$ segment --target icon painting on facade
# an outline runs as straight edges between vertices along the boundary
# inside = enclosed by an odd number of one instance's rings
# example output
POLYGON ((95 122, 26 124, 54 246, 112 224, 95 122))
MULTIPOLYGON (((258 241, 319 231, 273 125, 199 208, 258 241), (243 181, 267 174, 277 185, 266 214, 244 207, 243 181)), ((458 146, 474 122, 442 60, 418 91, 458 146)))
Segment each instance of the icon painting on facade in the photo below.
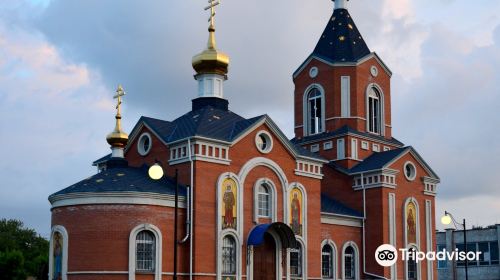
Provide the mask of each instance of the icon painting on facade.
POLYGON ((229 228, 236 229, 237 217, 237 188, 236 183, 232 178, 228 178, 223 181, 221 186, 222 200, 222 229, 227 229, 229 228))
POLYGON ((302 219, 303 219, 302 215, 303 199, 302 194, 300 190, 296 188, 295 188, 291 191, 290 196, 290 226, 293 231, 296 235, 302 235, 302 223, 303 225, 302 219))
POLYGON ((62 251, 63 245, 63 239, 62 235, 58 232, 55 232, 53 238, 53 258, 54 262, 53 263, 53 278, 50 280, 61 280, 62 278, 62 265, 63 249, 62 251))
POLYGON ((409 202, 407 206, 406 221, 407 239, 407 243, 410 243, 417 244, 416 229, 416 213, 417 215, 416 208, 414 202, 409 202))

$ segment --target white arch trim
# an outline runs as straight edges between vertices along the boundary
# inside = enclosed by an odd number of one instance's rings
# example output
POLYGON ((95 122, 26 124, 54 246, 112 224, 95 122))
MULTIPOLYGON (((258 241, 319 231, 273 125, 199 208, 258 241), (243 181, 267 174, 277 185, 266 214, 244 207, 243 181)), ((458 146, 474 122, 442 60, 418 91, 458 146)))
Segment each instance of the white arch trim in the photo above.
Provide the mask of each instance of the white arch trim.
POLYGON ((355 269, 355 279, 358 280, 360 279, 360 260, 359 262, 360 257, 359 253, 359 249, 356 243, 352 241, 348 241, 343 245, 342 250, 342 259, 341 263, 342 267, 341 271, 342 271, 341 279, 345 279, 345 250, 350 246, 354 249, 355 257, 354 255, 355 269))
POLYGON ((269 159, 262 157, 255 157, 247 162, 240 170, 238 176, 239 180, 241 186, 244 186, 245 181, 246 177, 249 173, 253 169, 258 166, 264 166, 269 168, 276 174, 280 181, 282 187, 283 211, 283 220, 286 221, 287 215, 286 213, 287 207, 286 208, 287 202, 287 191, 288 181, 284 172, 279 165, 275 162, 269 159))
POLYGON ((270 203, 271 218, 272 222, 277 222, 277 194, 276 187, 273 181, 268 178, 260 178, 262 179, 258 179, 254 185, 253 191, 254 193, 253 208, 254 206, 254 222, 258 223, 259 218, 260 218, 258 214, 258 199, 259 189, 260 185, 265 184, 269 187, 269 190, 271 198, 270 203))
POLYGON ((222 251, 223 239, 228 236, 232 236, 235 241, 236 255, 236 279, 241 279, 242 271, 242 244, 238 234, 235 230, 231 229, 226 229, 219 234, 218 242, 217 247, 217 279, 222 280, 222 251))
MULTIPOLYGON (((417 262, 416 264, 417 268, 417 279, 420 280, 422 279, 421 268, 421 262, 417 262)), ((405 280, 408 280, 408 260, 404 262, 405 272, 405 280)), ((416 251, 420 251, 419 247, 412 243, 407 246, 408 249, 412 248, 416 250, 416 251)))
POLYGON ((54 267, 53 248, 54 244, 53 243, 54 234, 57 232, 61 234, 63 238, 63 245, 62 252, 63 254, 61 271, 62 275, 62 280, 67 280, 68 266, 68 252, 69 236, 67 231, 64 226, 60 225, 55 225, 52 227, 49 245, 49 279, 53 279, 54 274, 53 267, 54 267))
POLYGON ((323 87, 319 84, 317 83, 313 83, 306 88, 303 94, 303 124, 304 134, 305 136, 310 135, 309 131, 308 112, 308 105, 309 107, 308 96, 310 91, 315 88, 319 90, 321 95, 321 115, 322 129, 324 132, 325 128, 326 121, 325 112, 325 91, 323 87))
POLYGON ((414 197, 410 197, 406 199, 403 210, 403 215, 404 219, 403 228, 405 244, 406 248, 407 247, 411 245, 415 245, 418 248, 420 248, 420 211, 418 202, 414 197), (415 218, 416 222, 416 244, 410 243, 408 242, 407 221, 407 216, 406 214, 408 209, 407 209, 410 202, 413 202, 416 208, 415 218))
POLYGON ((237 238, 239 243, 242 244, 243 241, 241 237, 244 222, 243 209, 242 207, 243 203, 243 196, 244 194, 242 181, 240 181, 239 176, 231 172, 225 172, 220 175, 217 181, 216 190, 216 195, 217 195, 216 199, 217 211, 216 210, 217 215, 216 219, 217 223, 217 229, 220 238, 222 231, 222 204, 221 195, 222 197, 221 188, 222 184, 225 179, 232 179, 236 182, 237 192, 237 207, 236 211, 237 215, 236 226, 237 238))
MULTIPOLYGON (((330 279, 336 280, 338 277, 338 271, 337 267, 338 261, 337 247, 333 240, 329 239, 326 239, 322 241, 321 246, 321 252, 320 259, 322 262, 322 251, 325 246, 330 246, 332 249, 332 262, 333 278, 327 278, 330 279)), ((322 265, 321 268, 321 274, 319 275, 322 275, 322 265)))
POLYGON ((136 238, 139 232, 146 230, 150 231, 154 234, 155 238, 155 280, 161 280, 162 270, 162 235, 160 229, 154 225, 150 224, 140 224, 133 229, 130 233, 129 242, 129 270, 128 272, 129 276, 128 280, 135 280, 136 268, 136 238))
POLYGON ((378 84, 374 83, 370 83, 367 87, 365 93, 365 109, 366 127, 366 131, 370 132, 369 131, 369 123, 370 119, 369 112, 369 105, 368 101, 371 87, 372 88, 376 88, 380 95, 380 133, 383 137, 385 134, 385 126, 386 128, 385 119, 385 100, 384 93, 382 89, 378 84))

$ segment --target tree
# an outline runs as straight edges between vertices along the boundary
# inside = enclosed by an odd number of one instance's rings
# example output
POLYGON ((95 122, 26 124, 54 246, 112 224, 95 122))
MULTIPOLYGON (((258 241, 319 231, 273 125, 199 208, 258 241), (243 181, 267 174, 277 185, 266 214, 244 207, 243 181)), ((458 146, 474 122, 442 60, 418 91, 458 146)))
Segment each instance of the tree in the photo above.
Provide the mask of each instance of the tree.
POLYGON ((18 220, 14 220, 0 219, 0 279, 10 279, 15 280, 20 279, 25 280, 27 276, 33 276, 39 279, 47 279, 49 243, 47 240, 39 235, 32 229, 25 228, 23 223, 18 220))

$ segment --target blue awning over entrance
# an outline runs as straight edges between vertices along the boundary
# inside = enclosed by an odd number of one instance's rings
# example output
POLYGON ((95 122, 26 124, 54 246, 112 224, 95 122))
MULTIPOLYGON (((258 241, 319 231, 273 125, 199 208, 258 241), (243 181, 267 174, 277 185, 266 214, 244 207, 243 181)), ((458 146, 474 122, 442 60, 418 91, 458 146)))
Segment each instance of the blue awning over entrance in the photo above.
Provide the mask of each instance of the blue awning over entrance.
POLYGON ((289 226, 285 224, 280 222, 265 224, 258 225, 252 229, 249 235, 247 242, 248 245, 259 246, 264 242, 264 234, 267 232, 272 232, 276 233, 279 237, 281 242, 282 248, 292 248, 296 247, 296 240, 295 235, 292 230, 289 226))

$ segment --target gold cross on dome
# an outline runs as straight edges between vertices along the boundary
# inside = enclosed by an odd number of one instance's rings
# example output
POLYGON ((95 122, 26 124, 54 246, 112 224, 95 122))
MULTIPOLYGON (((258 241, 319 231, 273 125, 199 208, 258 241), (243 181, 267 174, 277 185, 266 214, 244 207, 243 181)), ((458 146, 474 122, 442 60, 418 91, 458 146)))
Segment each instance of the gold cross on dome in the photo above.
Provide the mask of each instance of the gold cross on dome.
POLYGON ((210 10, 210 16, 208 20, 210 23, 210 27, 213 28, 215 27, 215 16, 216 14, 215 7, 220 4, 220 0, 208 0, 209 5, 203 9, 206 10, 210 10))
POLYGON ((124 91, 122 86, 120 85, 118 85, 118 87, 116 91, 116 95, 112 98, 117 99, 117 103, 116 107, 117 111, 117 115, 120 115, 122 100, 122 96, 126 95, 125 91, 124 91))

